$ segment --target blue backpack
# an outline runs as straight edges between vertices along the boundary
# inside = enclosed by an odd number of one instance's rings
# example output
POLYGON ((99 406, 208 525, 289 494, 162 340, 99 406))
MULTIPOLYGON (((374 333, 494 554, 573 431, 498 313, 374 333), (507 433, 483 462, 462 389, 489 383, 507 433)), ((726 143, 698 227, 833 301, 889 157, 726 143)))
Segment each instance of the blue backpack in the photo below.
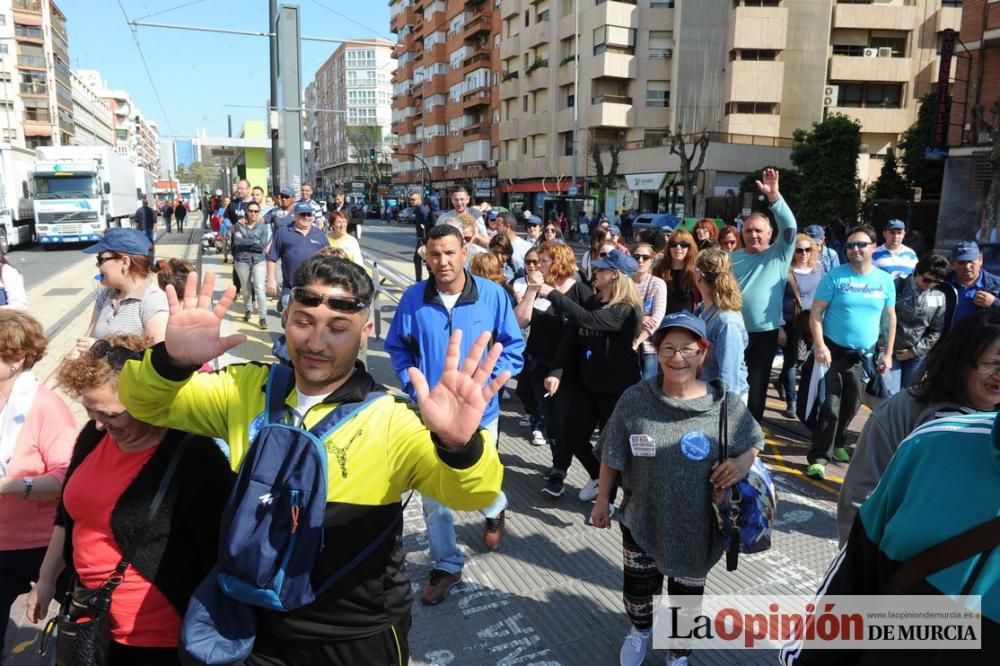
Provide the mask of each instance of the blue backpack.
POLYGON ((311 603, 364 560, 386 539, 402 520, 402 511, 378 536, 345 565, 317 587, 310 577, 323 546, 323 525, 327 502, 327 452, 323 442, 339 427, 375 401, 392 395, 386 390, 371 392, 361 402, 341 404, 308 430, 285 422, 285 398, 295 381, 292 369, 279 363, 271 366, 266 389, 266 417, 246 454, 221 519, 219 561, 194 594, 186 614, 181 638, 184 663, 221 664, 240 663, 251 651, 255 633, 255 617, 250 605, 277 611, 295 610, 311 603))

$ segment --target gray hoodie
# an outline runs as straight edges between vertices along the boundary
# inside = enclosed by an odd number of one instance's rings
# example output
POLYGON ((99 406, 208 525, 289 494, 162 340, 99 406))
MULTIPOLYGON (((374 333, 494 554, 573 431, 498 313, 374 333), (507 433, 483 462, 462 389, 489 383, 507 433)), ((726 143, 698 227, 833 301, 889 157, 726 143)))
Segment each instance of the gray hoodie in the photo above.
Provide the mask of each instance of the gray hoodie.
MULTIPOLYGON (((711 501, 712 488, 708 481, 712 467, 719 457, 719 419, 723 390, 721 380, 710 382, 707 396, 686 400, 672 399, 663 394, 657 378, 634 384, 623 393, 601 435, 598 445, 604 463, 620 472, 626 497, 622 504, 620 519, 646 553, 654 558, 661 573, 668 576, 703 578, 722 555, 722 542, 711 501), (644 443, 653 455, 640 457, 644 443)), ((729 456, 735 457, 753 447, 763 449, 763 433, 737 394, 727 395, 729 426, 729 456)))

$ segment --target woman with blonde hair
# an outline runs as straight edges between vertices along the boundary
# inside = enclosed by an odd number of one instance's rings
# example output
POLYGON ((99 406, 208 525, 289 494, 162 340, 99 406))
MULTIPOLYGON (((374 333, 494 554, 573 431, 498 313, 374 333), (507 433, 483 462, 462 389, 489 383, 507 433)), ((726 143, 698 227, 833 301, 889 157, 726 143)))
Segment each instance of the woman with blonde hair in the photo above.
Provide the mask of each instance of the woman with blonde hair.
POLYGON ((653 275, 663 279, 667 286, 667 314, 683 311, 693 312, 701 298, 695 283, 694 269, 698 254, 698 247, 692 235, 684 230, 675 230, 669 235, 663 257, 653 269, 653 275))
POLYGON ((710 382, 717 378, 721 379, 729 391, 742 397, 745 402, 749 389, 744 354, 749 338, 741 315, 742 295, 734 275, 730 256, 719 248, 710 248, 699 254, 695 269, 695 283, 704 300, 694 313, 705 322, 709 348, 705 360, 702 377, 703 381, 710 382))
POLYGON ((778 341, 783 353, 783 366, 777 383, 778 395, 786 400, 786 411, 782 414, 787 418, 796 419, 797 387, 797 373, 810 347, 809 316, 816 291, 824 272, 820 261, 821 249, 808 234, 800 233, 796 237, 794 254, 788 273, 784 293, 782 318, 784 322, 779 328, 778 341))
POLYGON ((553 286, 537 280, 529 283, 531 289, 537 289, 540 296, 549 300, 554 311, 566 316, 572 328, 561 340, 556 364, 545 379, 545 387, 550 395, 559 393, 563 371, 572 364, 574 383, 568 411, 574 417, 567 420, 564 431, 564 446, 557 447, 553 469, 545 492, 554 496, 562 495, 564 479, 574 456, 584 465, 590 478, 578 495, 581 501, 591 501, 596 497, 600 465, 591 447, 590 437, 596 425, 603 428, 623 392, 641 379, 638 355, 632 343, 642 330, 643 307, 631 278, 637 270, 636 260, 616 249, 592 263, 595 293, 581 305, 574 302, 553 286))

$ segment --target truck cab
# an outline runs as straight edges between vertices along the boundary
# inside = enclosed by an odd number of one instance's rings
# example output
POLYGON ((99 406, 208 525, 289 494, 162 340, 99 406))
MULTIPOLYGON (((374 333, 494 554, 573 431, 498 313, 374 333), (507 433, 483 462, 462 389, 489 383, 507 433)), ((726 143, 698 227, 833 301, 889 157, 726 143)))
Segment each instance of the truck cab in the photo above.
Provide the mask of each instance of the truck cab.
POLYGON ((69 243, 98 242, 107 226, 103 197, 100 164, 93 160, 74 162, 59 162, 37 161, 33 178, 37 241, 45 247, 69 243))

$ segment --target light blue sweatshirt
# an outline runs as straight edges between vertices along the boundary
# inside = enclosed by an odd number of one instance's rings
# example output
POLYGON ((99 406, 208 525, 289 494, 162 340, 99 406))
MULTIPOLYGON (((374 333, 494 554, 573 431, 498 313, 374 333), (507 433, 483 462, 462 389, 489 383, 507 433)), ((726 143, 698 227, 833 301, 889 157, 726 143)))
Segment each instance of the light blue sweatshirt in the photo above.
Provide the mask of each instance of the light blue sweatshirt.
POLYGON ((782 197, 769 206, 776 217, 778 228, 776 238, 769 248, 757 254, 748 254, 742 249, 732 253, 733 272, 740 286, 743 297, 742 315, 746 330, 751 333, 775 330, 780 326, 782 302, 787 272, 794 254, 795 240, 797 229, 795 218, 782 197))
POLYGON ((741 314, 734 311, 720 311, 714 304, 707 311, 701 305, 695 310, 695 314, 706 322, 706 337, 710 345, 700 377, 701 381, 710 382, 717 378, 722 380, 729 391, 742 396, 747 395, 749 390, 744 353, 748 343, 748 336, 741 314))

